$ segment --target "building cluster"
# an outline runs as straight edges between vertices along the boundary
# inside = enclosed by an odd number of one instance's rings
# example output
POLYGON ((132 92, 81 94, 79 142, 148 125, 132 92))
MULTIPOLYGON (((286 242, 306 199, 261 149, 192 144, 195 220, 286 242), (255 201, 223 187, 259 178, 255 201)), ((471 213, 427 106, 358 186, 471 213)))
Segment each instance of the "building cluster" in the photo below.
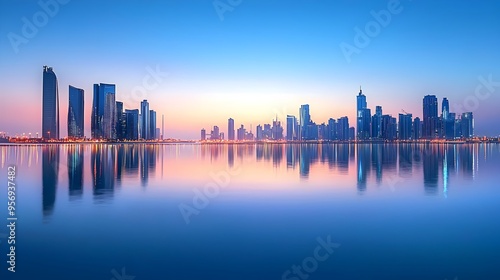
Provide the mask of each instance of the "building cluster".
POLYGON ((366 140, 399 140, 438 139, 454 140, 457 139, 471 139, 474 135, 474 122, 472 112, 465 112, 460 115, 450 112, 448 98, 443 98, 440 115, 438 115, 438 101, 436 95, 428 95, 423 98, 423 120, 418 117, 413 119, 412 114, 406 112, 400 113, 398 120, 390 115, 383 115, 381 106, 376 106, 375 114, 371 116, 371 111, 367 106, 366 97, 360 89, 357 99, 357 133, 356 138, 361 141, 366 140))
POLYGON ((215 126, 209 135, 204 128, 201 131, 201 141, 209 140, 250 141, 254 141, 273 140, 278 141, 282 140, 291 141, 316 140, 337 140, 341 141, 354 140, 354 127, 349 127, 349 121, 347 116, 336 119, 330 118, 327 123, 317 124, 312 121, 309 111, 309 105, 305 104, 300 107, 298 120, 294 115, 287 115, 286 122, 286 134, 280 120, 276 117, 271 124, 257 125, 254 136, 251 126, 249 131, 242 125, 235 131, 234 119, 228 118, 228 137, 224 140, 224 133, 220 131, 219 126, 215 126))
MULTIPOLYGON (((163 139, 163 131, 161 135, 156 123, 157 117, 157 112, 149 109, 149 104, 147 100, 142 100, 140 109, 124 109, 123 102, 116 101, 116 86, 113 84, 107 84, 102 83, 93 85, 93 100, 91 118, 91 135, 92 139, 103 140, 154 140, 163 139)), ((59 114, 59 99, 57 78, 51 67, 43 66, 43 86, 42 93, 43 97, 42 112, 42 137, 45 139, 60 139, 59 114)), ((84 139, 84 90, 73 86, 69 85, 69 101, 67 126, 69 139, 84 139)))
MULTIPOLYGON (((361 88, 357 96, 356 133, 354 127, 350 127, 348 117, 342 117, 338 119, 331 118, 325 123, 317 124, 311 120, 309 104, 300 105, 298 118, 292 115, 287 115, 286 122, 286 135, 280 121, 276 118, 271 124, 258 125, 254 136, 251 127, 249 132, 243 125, 235 131, 234 119, 228 118, 228 141, 263 140, 275 140, 298 141, 311 140, 344 141, 354 140, 363 141, 393 141, 397 140, 442 139, 450 140, 461 139, 471 139, 474 135, 474 121, 472 112, 465 112, 460 115, 450 112, 448 98, 443 98, 440 115, 438 115, 438 102, 435 95, 426 95, 423 100, 423 120, 418 117, 413 119, 412 114, 402 110, 397 119, 391 115, 383 114, 382 106, 376 106, 373 116, 367 105, 366 97, 361 88)), ((212 131, 208 134, 205 129, 201 129, 201 140, 225 140, 224 135, 218 126, 214 126, 212 131)))

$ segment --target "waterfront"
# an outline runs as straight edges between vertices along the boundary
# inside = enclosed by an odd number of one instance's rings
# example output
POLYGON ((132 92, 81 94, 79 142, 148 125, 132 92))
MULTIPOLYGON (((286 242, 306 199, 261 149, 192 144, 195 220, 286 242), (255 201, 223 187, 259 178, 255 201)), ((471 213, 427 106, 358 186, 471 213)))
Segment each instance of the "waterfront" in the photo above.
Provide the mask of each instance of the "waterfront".
MULTIPOLYGON (((312 279, 456 279, 499 279, 500 244, 499 197, 500 144, 266 144, 217 145, 175 144, 167 145, 91 144, 85 145, 0 146, 3 178, 7 176, 7 166, 17 165, 18 229, 17 273, 11 279, 113 279, 113 271, 123 270, 139 279, 280 279, 294 265, 300 265, 313 254, 319 238, 326 240, 328 236, 338 245, 325 261, 317 261, 317 267, 306 274, 312 279)), ((2 241, 0 260, 5 261, 6 243, 2 241)), ((1 196, 0 205, 7 205, 6 196, 1 196)), ((294 279, 297 275, 289 274, 287 279, 294 279)))

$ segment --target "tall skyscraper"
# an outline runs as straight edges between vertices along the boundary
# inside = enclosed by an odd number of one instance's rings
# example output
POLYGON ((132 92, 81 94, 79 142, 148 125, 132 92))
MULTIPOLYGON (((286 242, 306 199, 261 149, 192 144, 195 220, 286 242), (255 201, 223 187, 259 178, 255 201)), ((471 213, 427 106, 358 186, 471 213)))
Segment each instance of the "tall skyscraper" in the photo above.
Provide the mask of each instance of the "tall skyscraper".
POLYGON ((287 115, 287 125, 286 140, 290 141, 298 139, 297 138, 297 130, 296 132, 297 126, 297 122, 296 117, 291 115, 287 115))
POLYGON ((449 106, 449 102, 447 98, 445 97, 442 102, 442 118, 443 120, 447 120, 450 112, 449 106))
POLYGON ((68 138, 84 138, 84 90, 69 85, 69 96, 68 119, 67 125, 68 127, 68 138))
POLYGON ((206 140, 206 130, 205 129, 201 129, 201 139, 202 141, 206 140))
POLYGON ((438 110, 438 103, 437 99, 435 95, 426 95, 423 100, 423 126, 422 137, 426 139, 434 139, 437 135, 438 110))
POLYGON ((115 84, 102 84, 94 84, 93 91, 93 103, 91 121, 91 126, 92 138, 97 139, 116 139, 116 112, 115 89, 115 84))
POLYGON ((300 140, 308 140, 309 136, 308 127, 311 121, 309 109, 309 105, 308 104, 304 104, 303 106, 302 104, 299 110, 299 124, 300 136, 300 140))
POLYGON ((234 119, 230 118, 228 120, 228 140, 235 140, 235 134, 234 123, 234 119))
POLYGON ((412 114, 399 114, 398 133, 398 139, 403 140, 410 140, 412 137, 412 114))
POLYGON ((337 124, 338 130, 338 134, 337 132, 338 138, 338 140, 345 141, 349 140, 350 138, 350 134, 349 136, 350 130, 349 121, 347 116, 343 117, 342 117, 337 120, 338 126, 337 124))
POLYGON ((419 117, 417 117, 414 119, 413 126, 413 139, 416 140, 420 139, 421 133, 421 121, 419 117))
POLYGON ((366 96, 362 92, 361 86, 357 98, 357 140, 366 140, 370 138, 371 133, 370 129, 371 123, 371 111, 367 107, 366 96))
POLYGON ((125 113, 123 110, 123 102, 116 101, 116 106, 116 139, 124 140, 126 137, 126 118, 125 113))
POLYGON ((126 139, 129 140, 139 140, 139 111, 140 110, 137 109, 133 110, 125 110, 126 132, 126 139))
POLYGON ((472 138, 474 135, 474 126, 473 113, 471 112, 465 112, 467 113, 462 113, 461 119, 462 133, 462 137, 467 138, 472 138))
POLYGON ((150 125, 149 132, 149 140, 153 140, 157 139, 156 130, 156 111, 152 110, 150 110, 150 118, 149 125, 150 125))
POLYGON ((150 131, 149 133, 150 127, 150 115, 149 104, 147 100, 143 100, 141 103, 141 138, 147 141, 150 137, 150 131))
POLYGON ((380 106, 376 106, 376 112, 373 116, 372 119, 372 123, 371 128, 372 126, 372 132, 371 136, 374 138, 381 138, 381 131, 382 111, 382 107, 380 106))
POLYGON ((59 139, 59 106, 58 85, 57 78, 52 68, 53 67, 43 66, 43 77, 42 100, 43 98, 42 107, 42 137, 45 139, 59 139))

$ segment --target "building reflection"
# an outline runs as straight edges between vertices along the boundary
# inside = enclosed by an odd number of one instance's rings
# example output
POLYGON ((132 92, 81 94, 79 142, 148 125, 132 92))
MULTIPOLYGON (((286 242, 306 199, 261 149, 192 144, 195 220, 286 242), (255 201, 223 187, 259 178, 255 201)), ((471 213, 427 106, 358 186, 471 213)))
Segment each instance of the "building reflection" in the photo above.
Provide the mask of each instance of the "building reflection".
POLYGON ((83 179, 84 157, 84 150, 82 145, 71 145, 67 150, 67 156, 68 178, 69 192, 70 198, 81 198, 83 191, 83 179))
MULTIPOLYGON (((416 177, 421 178, 421 186, 425 194, 447 194, 450 190, 450 182, 459 176, 465 179, 473 180, 478 167, 479 145, 471 144, 418 144, 412 143, 402 144, 355 144, 333 143, 324 144, 310 143, 292 144, 261 143, 257 144, 232 144, 196 145, 193 149, 198 149, 194 161, 210 156, 210 163, 217 161, 226 162, 229 167, 234 167, 234 160, 248 161, 253 158, 257 163, 262 161, 271 163, 276 169, 286 162, 286 169, 292 169, 298 178, 308 180, 313 169, 318 168, 331 175, 339 174, 351 176, 351 187, 361 193, 369 190, 372 186, 379 187, 389 186, 388 180, 398 179, 397 184, 401 187, 405 186, 404 181, 416 177), (353 163, 357 167, 349 173, 349 168, 353 163)), ((160 148, 168 154, 179 153, 178 146, 165 146, 141 144, 121 144, 117 145, 95 144, 90 147, 90 160, 84 160, 87 150, 84 145, 69 145, 63 151, 67 156, 69 199, 82 198, 84 190, 84 165, 89 164, 92 182, 94 200, 105 201, 113 197, 115 184, 120 185, 122 180, 133 178, 140 180, 142 186, 147 186, 156 172, 157 160, 163 161, 160 157, 160 148)), ((52 145, 41 146, 42 156, 43 208, 44 215, 50 215, 54 209, 58 181, 59 165, 60 146, 52 145)), ((9 154, 5 153, 2 157, 13 156, 17 157, 30 156, 26 162, 31 162, 31 153, 24 155, 13 150, 9 154)), ((168 161, 176 159, 165 157, 167 167, 168 161)), ((37 152, 32 156, 38 156, 37 152)))
POLYGON ((104 202, 113 197, 114 188, 115 180, 115 165, 116 147, 112 145, 93 145, 91 151, 91 164, 93 187, 93 191, 94 199, 100 202, 104 202))
POLYGON ((366 190, 367 186, 367 178, 369 174, 371 165, 371 146, 373 145, 367 144, 360 144, 356 146, 357 162, 357 185, 358 191, 362 192, 366 190))
POLYGON ((59 159, 60 147, 56 145, 47 145, 42 147, 42 182, 43 186, 42 193, 42 198, 43 216, 50 216, 53 212, 56 199, 56 193, 58 181, 59 165, 59 159))

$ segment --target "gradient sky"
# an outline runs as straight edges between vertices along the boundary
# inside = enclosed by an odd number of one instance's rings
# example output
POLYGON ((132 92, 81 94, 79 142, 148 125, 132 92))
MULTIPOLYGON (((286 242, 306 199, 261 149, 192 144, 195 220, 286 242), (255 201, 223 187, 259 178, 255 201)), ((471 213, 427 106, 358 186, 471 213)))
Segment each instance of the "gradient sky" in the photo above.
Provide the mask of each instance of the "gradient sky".
MULTIPOLYGON (((343 42, 355 46, 356 27, 362 29, 374 19, 371 11, 387 10, 389 1, 243 0, 220 18, 212 0, 144 1, 72 1, 60 6, 56 13, 15 51, 10 39, 13 33, 22 36, 23 16, 33 23, 33 17, 43 10, 37 1, 2 0, 0 4, 0 93, 5 97, 0 104, 0 131, 7 131, 10 135, 41 132, 42 65, 52 66, 59 80, 61 137, 67 136, 68 84, 85 90, 85 134, 90 137, 90 117, 93 83, 115 83, 117 90, 117 100, 124 101, 126 109, 139 108, 141 99, 132 93, 134 88, 143 86, 143 79, 148 76, 148 68, 169 74, 146 93, 151 108, 158 112, 157 126, 161 127, 161 114, 165 115, 165 138, 199 139, 199 130, 217 125, 227 134, 227 118, 233 117, 237 127, 268 123, 277 115, 283 120, 286 114, 297 115, 301 104, 310 104, 312 120, 319 124, 331 118, 349 117, 351 126, 355 125, 356 96, 361 84, 372 112, 376 105, 382 105, 385 114, 396 116, 403 109, 421 118, 423 95, 436 94, 440 105, 443 97, 449 98, 452 112, 466 101, 479 101, 473 108, 476 135, 500 135, 499 86, 494 86, 488 98, 480 100, 473 96, 481 76, 500 82, 500 1, 400 1, 401 13, 391 15, 391 21, 372 37, 348 63, 340 47, 343 42)), ((238 0, 220 0, 228 6, 238 0)), ((485 95, 489 91, 484 87, 481 92, 485 95)))

